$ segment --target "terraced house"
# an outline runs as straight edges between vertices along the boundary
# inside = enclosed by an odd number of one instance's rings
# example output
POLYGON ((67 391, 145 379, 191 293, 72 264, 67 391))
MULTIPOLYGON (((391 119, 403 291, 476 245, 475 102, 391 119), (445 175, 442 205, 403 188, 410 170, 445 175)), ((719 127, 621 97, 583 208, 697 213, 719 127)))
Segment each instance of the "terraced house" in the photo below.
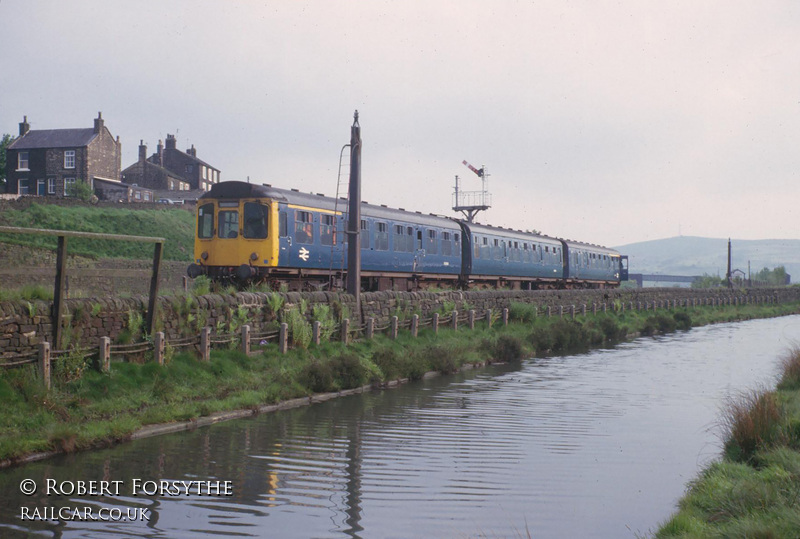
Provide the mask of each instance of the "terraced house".
POLYGON ((92 128, 31 130, 26 115, 19 125, 19 135, 7 148, 6 176, 8 180, 8 192, 23 195, 68 196, 68 186, 79 180, 88 181, 94 188, 94 179, 119 183, 121 168, 121 144, 118 137, 114 138, 104 123, 102 116, 99 112, 92 128))

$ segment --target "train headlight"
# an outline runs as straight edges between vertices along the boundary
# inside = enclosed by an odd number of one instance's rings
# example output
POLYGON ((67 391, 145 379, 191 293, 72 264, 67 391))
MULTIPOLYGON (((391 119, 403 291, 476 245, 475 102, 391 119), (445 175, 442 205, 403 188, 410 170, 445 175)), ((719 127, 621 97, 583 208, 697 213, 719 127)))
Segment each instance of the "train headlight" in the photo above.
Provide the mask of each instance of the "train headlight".
POLYGON ((252 254, 251 252, 250 259, 252 261, 254 261, 258 260, 259 257, 257 253, 253 252, 252 254))
POLYGON ((209 255, 207 251, 205 251, 201 253, 201 257, 203 260, 207 260, 209 255))

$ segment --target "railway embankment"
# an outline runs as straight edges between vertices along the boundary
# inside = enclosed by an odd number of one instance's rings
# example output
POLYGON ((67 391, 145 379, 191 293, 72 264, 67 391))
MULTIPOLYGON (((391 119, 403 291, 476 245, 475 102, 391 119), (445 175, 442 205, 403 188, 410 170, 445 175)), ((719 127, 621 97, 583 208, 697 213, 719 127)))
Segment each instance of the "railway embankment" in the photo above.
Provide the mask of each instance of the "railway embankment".
MULTIPOLYGON (((323 306, 335 319, 349 318, 352 327, 363 327, 371 317, 378 326, 388 325, 394 315, 404 321, 414 314, 424 318, 436 313, 448 314, 454 310, 463 313, 473 309, 480 314, 490 310, 496 313, 516 302, 537 307, 540 316, 563 316, 598 311, 655 310, 668 308, 707 305, 779 304, 800 301, 800 287, 746 289, 690 289, 660 288, 597 290, 523 291, 501 290, 433 292, 374 292, 362 294, 361 307, 357 308, 351 295, 328 292, 292 293, 270 293, 242 292, 230 295, 181 293, 159 297, 156 312, 156 331, 163 332, 167 343, 197 335, 207 326, 213 334, 231 334, 246 324, 255 335, 277 331, 280 320, 297 311, 308 320, 313 319, 315 306, 323 306)), ((141 339, 149 299, 145 296, 67 299, 65 307, 64 340, 62 348, 97 348, 102 337, 108 337, 113 344, 126 345, 141 339)), ((36 354, 42 342, 53 343, 52 302, 40 300, 0 301, 0 359, 36 354)))

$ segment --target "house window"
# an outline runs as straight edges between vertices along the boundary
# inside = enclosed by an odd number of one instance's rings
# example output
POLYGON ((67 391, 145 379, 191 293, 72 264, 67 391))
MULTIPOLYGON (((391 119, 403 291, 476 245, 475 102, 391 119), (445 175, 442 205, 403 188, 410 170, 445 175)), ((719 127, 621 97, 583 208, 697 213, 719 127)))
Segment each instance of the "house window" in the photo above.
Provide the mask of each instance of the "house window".
POLYGON ((53 196, 56 192, 56 178, 51 177, 47 179, 47 193, 53 196))
POLYGON ((74 189, 74 185, 76 181, 77 180, 73 177, 74 178, 64 178, 64 196, 71 196, 72 190, 74 189))
POLYGON ((193 171, 193 166, 192 164, 188 164, 186 165, 185 166, 185 173, 192 173, 193 171))
POLYGON ((25 151, 20 151, 18 154, 18 165, 17 170, 29 170, 29 152, 25 151))
POLYGON ((64 153, 64 168, 69 169, 75 169, 75 150, 66 150, 64 153))
POLYGON ((27 195, 29 192, 29 180, 25 179, 20 179, 18 183, 18 194, 23 195, 27 195))

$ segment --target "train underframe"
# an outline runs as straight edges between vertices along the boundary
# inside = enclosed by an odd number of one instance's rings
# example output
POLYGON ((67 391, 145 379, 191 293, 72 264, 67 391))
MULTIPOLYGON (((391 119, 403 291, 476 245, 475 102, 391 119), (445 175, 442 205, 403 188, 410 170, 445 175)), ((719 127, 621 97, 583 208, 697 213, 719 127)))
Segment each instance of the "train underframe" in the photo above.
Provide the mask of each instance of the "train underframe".
MULTIPOLYGON (((506 290, 602 289, 619 287, 619 282, 602 280, 552 279, 521 277, 505 277, 486 275, 470 275, 467 279, 460 275, 421 273, 361 271, 361 291, 421 291, 439 288, 506 290)), ((276 290, 284 286, 290 291, 340 291, 345 289, 346 272, 308 269, 265 268, 244 265, 237 267, 198 266, 193 264, 189 271, 189 276, 193 278, 199 275, 206 275, 215 281, 232 283, 243 287, 251 284, 266 283, 276 290)))

